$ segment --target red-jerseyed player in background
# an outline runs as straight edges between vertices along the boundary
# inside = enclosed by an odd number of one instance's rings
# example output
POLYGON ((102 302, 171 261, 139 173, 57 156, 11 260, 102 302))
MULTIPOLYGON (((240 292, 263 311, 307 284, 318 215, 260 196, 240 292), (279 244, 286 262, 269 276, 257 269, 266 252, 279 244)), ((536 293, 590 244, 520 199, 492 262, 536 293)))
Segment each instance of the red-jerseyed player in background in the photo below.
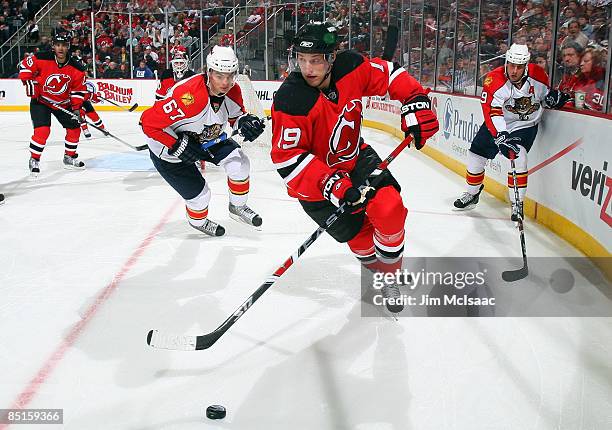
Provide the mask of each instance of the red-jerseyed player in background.
POLYGON ((511 218, 514 222, 523 217, 523 202, 527 185, 527 154, 532 146, 538 130, 538 124, 542 117, 544 107, 559 109, 570 99, 570 95, 550 88, 547 73, 539 66, 529 62, 530 54, 526 45, 512 44, 506 55, 506 64, 491 71, 484 80, 481 104, 485 121, 472 141, 468 154, 466 178, 467 190, 453 203, 456 210, 472 209, 478 202, 480 194, 484 187, 485 167, 487 160, 494 159, 499 151, 505 158, 515 158, 515 163, 520 202, 515 202, 514 184, 511 172, 508 172, 508 184, 510 201, 512 202, 511 218))
MULTIPOLYGON (((404 226, 407 213, 400 194, 400 186, 388 170, 380 174, 385 176, 373 197, 366 197, 357 187, 362 186, 381 160, 374 150, 361 138, 362 96, 386 96, 403 103, 401 125, 403 131, 414 136, 415 147, 419 150, 438 129, 438 121, 430 108, 431 102, 422 86, 398 64, 376 58, 371 60, 353 51, 337 52, 337 30, 331 23, 308 23, 298 31, 292 47, 291 57, 292 69, 300 69, 290 73, 275 95, 272 109, 273 129, 272 161, 287 187, 289 195, 297 198, 307 214, 321 226, 343 201, 352 206, 352 210, 333 224, 327 231, 337 242, 346 242, 354 254, 365 267, 374 271, 393 272, 400 268, 404 245, 404 226)), ((387 285, 381 289, 383 297, 393 299, 401 297, 398 285, 387 285)), ((402 305, 385 300, 388 310, 395 313, 404 309, 402 305)))
POLYGON ((201 159, 223 167, 228 178, 230 217, 255 227, 262 226, 262 218, 247 205, 250 169, 249 160, 236 141, 226 136, 223 130, 227 122, 235 129, 239 129, 246 141, 254 141, 263 131, 265 126, 262 120, 245 112, 240 87, 234 83, 238 67, 238 60, 231 48, 215 46, 207 57, 207 74, 197 74, 179 82, 170 88, 164 98, 155 102, 154 106, 144 112, 141 118, 141 126, 146 135, 152 162, 161 175, 185 200, 188 222, 194 228, 210 236, 222 236, 225 232, 224 227, 207 218, 211 191, 196 165, 201 159), (219 138, 224 139, 213 144, 219 138))
POLYGON ((63 160, 64 167, 68 169, 85 169, 84 163, 78 159, 77 149, 80 135, 80 126, 79 121, 54 107, 53 102, 80 117, 80 109, 88 94, 85 85, 85 74, 82 66, 75 58, 68 55, 70 45, 68 36, 60 34, 53 37, 52 52, 40 52, 25 58, 19 65, 19 76, 25 87, 27 95, 31 98, 30 107, 30 113, 34 129, 30 144, 31 157, 29 161, 29 167, 32 177, 37 177, 40 172, 40 159, 50 133, 51 115, 55 117, 66 130, 65 139, 65 154, 63 160))

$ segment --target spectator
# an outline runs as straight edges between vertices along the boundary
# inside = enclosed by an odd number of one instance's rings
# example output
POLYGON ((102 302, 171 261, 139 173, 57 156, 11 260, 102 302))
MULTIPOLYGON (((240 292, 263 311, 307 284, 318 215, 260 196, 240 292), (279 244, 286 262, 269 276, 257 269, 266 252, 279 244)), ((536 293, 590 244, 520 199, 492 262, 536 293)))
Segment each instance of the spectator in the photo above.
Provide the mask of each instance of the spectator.
POLYGON ((51 51, 51 45, 49 42, 49 38, 46 36, 42 36, 41 39, 40 43, 37 48, 38 48, 39 51, 51 51))
POLYGON ((562 77, 558 89, 567 92, 572 92, 578 79, 579 67, 581 62, 581 58, 583 50, 581 46, 574 42, 569 42, 566 46, 562 48, 562 69, 561 67, 562 77))
POLYGON ((154 75, 150 68, 147 67, 145 62, 146 61, 142 60, 139 62, 139 66, 134 69, 134 78, 139 79, 150 79, 154 78, 154 75))
POLYGON ((602 112, 605 98, 605 69, 602 67, 603 61, 601 52, 592 48, 587 48, 584 53, 580 65, 580 74, 574 86, 574 91, 581 91, 585 93, 585 108, 602 112))
POLYGON ((580 31, 588 38, 591 39, 593 35, 594 31, 594 29, 593 25, 589 23, 588 18, 584 15, 582 15, 578 17, 578 22, 580 27, 580 31))
POLYGON ((90 8, 89 3, 91 3, 85 0, 80 0, 76 3, 75 8, 78 11, 84 11, 89 9, 90 8))
POLYGON ((129 68, 127 63, 121 63, 119 67, 120 72, 122 80, 123 79, 129 79, 130 77, 130 73, 129 68))
POLYGON ((561 45, 562 48, 568 44, 573 42, 581 46, 584 51, 589 42, 588 38, 585 34, 580 31, 580 25, 578 20, 571 20, 568 25, 568 35, 563 41, 561 45))
POLYGON ((28 36, 27 36, 30 42, 38 43, 40 35, 39 34, 39 29, 37 25, 34 21, 35 20, 30 20, 28 26, 28 36))
POLYGON ((106 79, 118 79, 122 78, 122 74, 120 70, 120 69, 117 68, 117 63, 113 62, 109 62, 108 64, 108 68, 104 71, 102 77, 106 79))

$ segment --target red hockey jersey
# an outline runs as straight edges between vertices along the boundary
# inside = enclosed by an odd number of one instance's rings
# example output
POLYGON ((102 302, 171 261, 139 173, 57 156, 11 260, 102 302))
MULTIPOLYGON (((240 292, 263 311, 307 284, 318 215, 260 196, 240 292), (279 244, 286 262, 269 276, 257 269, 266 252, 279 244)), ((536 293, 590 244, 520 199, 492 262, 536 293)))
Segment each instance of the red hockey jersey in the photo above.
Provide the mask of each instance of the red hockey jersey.
MULTIPOLYGON (((173 71, 170 69, 165 69, 162 73, 160 78, 158 84, 155 95, 155 99, 159 100, 165 97, 168 91, 176 82, 173 71)), ((191 70, 187 70, 184 75, 183 79, 193 76, 195 72, 191 70)))
POLYGON ((165 98, 156 101, 154 105, 143 113, 140 120, 143 131, 148 138, 148 146, 155 155, 169 162, 181 162, 178 158, 168 154, 168 149, 174 145, 180 133, 191 132, 200 135, 203 141, 216 139, 223 131, 227 123, 234 127, 238 118, 245 114, 241 91, 239 85, 234 85, 226 95, 222 97, 209 96, 205 75, 197 74, 189 78, 182 80, 170 88, 165 98))
POLYGON ((54 52, 40 52, 25 58, 19 65, 19 78, 26 86, 28 81, 33 81, 37 82, 39 96, 42 101, 47 100, 62 104, 66 104, 70 103, 73 109, 79 109, 86 98, 88 94, 85 84, 86 78, 83 67, 76 59, 71 58, 65 63, 61 65, 56 61, 54 52))
POLYGON ((363 104, 362 97, 388 95, 391 99, 403 102, 417 94, 425 94, 423 87, 400 66, 377 58, 370 60, 353 51, 345 51, 338 53, 332 67, 330 87, 324 92, 309 86, 298 71, 291 73, 278 90, 274 98, 272 109, 273 134, 271 156, 276 169, 284 180, 289 194, 302 200, 313 201, 323 200, 320 182, 332 172, 338 170, 352 172, 359 154, 363 104))

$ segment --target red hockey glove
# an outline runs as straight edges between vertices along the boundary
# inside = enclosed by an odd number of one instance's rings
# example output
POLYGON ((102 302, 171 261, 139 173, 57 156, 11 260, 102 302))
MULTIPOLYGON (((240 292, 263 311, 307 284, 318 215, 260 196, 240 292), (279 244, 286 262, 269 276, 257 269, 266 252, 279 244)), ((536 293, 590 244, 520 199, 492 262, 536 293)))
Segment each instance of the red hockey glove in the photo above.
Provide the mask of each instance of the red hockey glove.
POLYGON ((413 97, 405 102, 401 108, 401 128, 405 133, 406 138, 410 133, 414 138, 415 147, 419 150, 425 145, 427 139, 431 137, 438 131, 439 127, 438 121, 436 116, 431 109, 431 100, 425 95, 421 94, 413 97))
POLYGON ((40 95, 40 87, 37 81, 33 80, 24 80, 23 83, 25 87, 26 93, 27 96, 33 99, 37 99, 40 95))

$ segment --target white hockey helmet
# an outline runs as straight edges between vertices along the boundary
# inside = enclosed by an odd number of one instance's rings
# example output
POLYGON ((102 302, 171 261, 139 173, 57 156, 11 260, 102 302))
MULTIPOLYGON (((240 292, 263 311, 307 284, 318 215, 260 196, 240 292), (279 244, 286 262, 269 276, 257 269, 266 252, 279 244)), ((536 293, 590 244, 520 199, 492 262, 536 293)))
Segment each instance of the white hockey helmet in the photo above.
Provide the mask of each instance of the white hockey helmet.
POLYGON ((189 58, 184 47, 181 46, 177 47, 183 49, 176 49, 173 53, 173 59, 170 61, 173 73, 178 80, 182 79, 185 74, 189 68, 189 58))
POLYGON ((527 45, 518 44, 514 42, 507 51, 506 54, 506 63, 510 63, 514 64, 521 65, 529 63, 530 58, 530 54, 527 45))
POLYGON ((208 71, 213 70, 223 73, 236 73, 238 70, 238 60, 232 48, 217 45, 212 48, 206 59, 207 67, 208 71))

